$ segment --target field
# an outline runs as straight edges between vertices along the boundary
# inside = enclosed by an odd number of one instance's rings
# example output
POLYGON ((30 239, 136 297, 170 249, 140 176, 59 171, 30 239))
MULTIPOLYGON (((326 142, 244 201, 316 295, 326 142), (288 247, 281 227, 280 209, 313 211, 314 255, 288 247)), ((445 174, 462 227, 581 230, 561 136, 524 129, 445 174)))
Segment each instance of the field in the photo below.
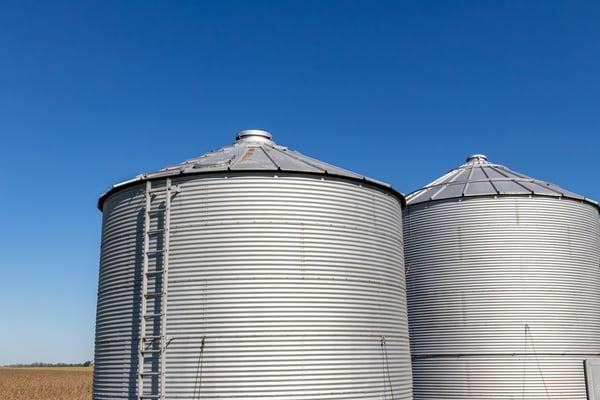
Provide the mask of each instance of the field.
POLYGON ((92 396, 92 367, 37 367, 35 368, 0 368, 0 400, 90 400, 92 396))

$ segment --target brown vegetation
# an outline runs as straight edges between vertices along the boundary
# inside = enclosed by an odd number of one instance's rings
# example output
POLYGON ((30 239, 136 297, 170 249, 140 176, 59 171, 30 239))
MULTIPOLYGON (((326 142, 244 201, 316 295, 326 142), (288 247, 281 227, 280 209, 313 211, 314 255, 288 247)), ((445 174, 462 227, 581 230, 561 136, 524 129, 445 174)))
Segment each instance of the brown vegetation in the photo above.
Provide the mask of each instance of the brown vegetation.
POLYGON ((0 400, 90 400, 92 396, 92 368, 86 367, 61 367, 41 368, 0 368, 0 400))

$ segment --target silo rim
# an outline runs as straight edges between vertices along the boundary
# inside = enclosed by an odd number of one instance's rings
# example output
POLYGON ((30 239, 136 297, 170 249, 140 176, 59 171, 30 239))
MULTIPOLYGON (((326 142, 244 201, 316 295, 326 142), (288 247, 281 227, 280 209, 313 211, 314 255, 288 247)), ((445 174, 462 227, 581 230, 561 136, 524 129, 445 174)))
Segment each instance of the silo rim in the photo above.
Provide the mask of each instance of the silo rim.
POLYGON ((484 154, 474 154, 466 158, 466 163, 450 171, 436 180, 422 188, 409 193, 406 197, 407 205, 410 206, 427 202, 461 198, 469 198, 481 196, 538 196, 570 199, 588 203, 600 210, 600 205, 596 201, 564 189, 552 183, 539 180, 511 170, 506 166, 490 163, 484 154))
POLYGON ((276 175, 304 175, 317 177, 320 176, 328 176, 350 181, 357 183, 367 183, 376 187, 386 192, 391 194, 398 199, 402 210, 407 207, 406 199, 404 194, 394 189, 391 185, 365 176, 360 179, 338 174, 309 172, 303 171, 288 171, 282 170, 278 171, 260 170, 248 170, 236 171, 232 170, 228 171, 200 172, 194 174, 181 172, 152 177, 148 177, 149 174, 142 174, 132 179, 115 184, 106 192, 99 196, 97 206, 100 211, 103 211, 104 202, 113 194, 123 189, 148 181, 154 181, 162 179, 186 176, 199 176, 220 175, 229 173, 234 174, 252 175, 261 174, 267 174, 277 172, 276 175))
POLYGON ((215 151, 208 152, 198 157, 192 158, 178 164, 166 167, 158 171, 141 174, 130 180, 119 183, 115 185, 99 197, 98 208, 102 211, 104 200, 116 191, 134 184, 145 181, 150 181, 170 177, 188 175, 196 175, 220 173, 224 174, 233 173, 292 173, 312 175, 340 177, 353 181, 366 182, 382 188, 394 194, 400 201, 402 210, 406 207, 406 200, 403 194, 393 189, 391 185, 307 156, 301 153, 276 144, 272 139, 272 134, 264 130, 254 129, 238 131, 234 143, 215 151))
MULTIPOLYGON (((429 203, 439 203, 454 200, 484 198, 493 198, 504 197, 508 198, 513 197, 519 197, 538 198, 542 197, 560 199, 564 199, 588 204, 596 208, 600 212, 600 204, 594 200, 584 197, 580 197, 557 195, 517 193, 497 193, 495 194, 477 194, 448 197, 440 199, 431 198, 427 200, 421 200, 417 202, 413 202, 407 201, 407 208, 418 205, 429 203)), ((407 195, 407 197, 414 193, 418 192, 418 190, 407 195)))

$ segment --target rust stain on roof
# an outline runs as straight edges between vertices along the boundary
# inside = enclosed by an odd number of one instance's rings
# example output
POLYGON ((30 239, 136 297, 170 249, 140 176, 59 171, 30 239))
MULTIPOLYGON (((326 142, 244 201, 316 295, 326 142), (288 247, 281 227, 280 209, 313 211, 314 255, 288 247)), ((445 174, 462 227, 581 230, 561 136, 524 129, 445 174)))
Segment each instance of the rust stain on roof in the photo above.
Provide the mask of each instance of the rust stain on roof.
POLYGON ((251 147, 250 147, 244 155, 241 160, 242 162, 247 161, 251 159, 252 159, 254 153, 256 149, 257 148, 251 147))

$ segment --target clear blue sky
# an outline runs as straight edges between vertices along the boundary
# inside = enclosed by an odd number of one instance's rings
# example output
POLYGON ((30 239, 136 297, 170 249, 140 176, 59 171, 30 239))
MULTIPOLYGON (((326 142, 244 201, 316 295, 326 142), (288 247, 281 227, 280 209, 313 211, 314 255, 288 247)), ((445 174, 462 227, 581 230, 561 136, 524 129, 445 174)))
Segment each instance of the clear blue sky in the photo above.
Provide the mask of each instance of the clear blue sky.
POLYGON ((97 197, 115 183, 233 143, 238 129, 269 129, 277 143, 322 160, 390 183, 398 190, 408 194, 462 163, 470 153, 486 153, 490 160, 540 179, 547 180, 590 198, 600 199, 599 135, 600 129, 600 3, 595 1, 177 1, 0 1, 0 166, 2 170, 0 206, 0 364, 34 362, 77 362, 92 359, 101 221, 101 214, 96 208, 97 197))

